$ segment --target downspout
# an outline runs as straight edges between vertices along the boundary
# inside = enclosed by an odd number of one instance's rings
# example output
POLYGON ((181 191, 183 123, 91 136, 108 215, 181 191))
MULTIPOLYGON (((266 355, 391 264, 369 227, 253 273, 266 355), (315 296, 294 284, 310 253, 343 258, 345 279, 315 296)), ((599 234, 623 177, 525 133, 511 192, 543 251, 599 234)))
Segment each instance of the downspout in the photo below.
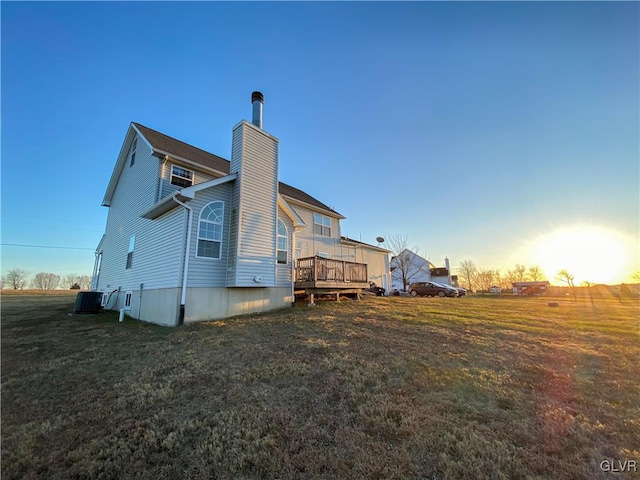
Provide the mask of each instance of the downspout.
POLYGON ((295 257, 295 244, 296 246, 295 239, 296 228, 297 227, 293 226, 292 230, 291 245, 291 249, 290 247, 291 253, 291 302, 293 306, 295 303, 295 264, 297 260, 295 257))
POLYGON ((180 301, 180 305, 178 325, 184 325, 186 297, 190 249, 192 224, 192 217, 193 211, 191 207, 180 201, 176 197, 175 193, 172 198, 176 203, 184 207, 188 211, 187 232, 185 255, 183 266, 181 294, 180 301))
POLYGON ((95 254, 94 267, 92 276, 91 289, 93 291, 97 291, 98 283, 97 273, 98 269, 98 265, 99 257, 100 253, 96 251, 95 254))
POLYGON ((166 164, 169 159, 168 155, 164 155, 164 157, 160 160, 159 175, 159 180, 156 189, 156 201, 159 201, 161 199, 164 181, 165 172, 166 164))

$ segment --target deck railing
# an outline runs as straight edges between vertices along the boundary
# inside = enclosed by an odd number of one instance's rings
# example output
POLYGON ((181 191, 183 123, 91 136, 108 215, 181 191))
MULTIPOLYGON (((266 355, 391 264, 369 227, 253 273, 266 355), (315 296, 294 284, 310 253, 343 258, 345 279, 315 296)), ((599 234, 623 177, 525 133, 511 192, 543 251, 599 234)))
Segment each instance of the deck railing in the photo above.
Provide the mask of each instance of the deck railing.
POLYGON ((323 282, 348 283, 367 283, 367 265, 365 264, 324 258, 316 256, 298 259, 296 267, 296 283, 323 282))

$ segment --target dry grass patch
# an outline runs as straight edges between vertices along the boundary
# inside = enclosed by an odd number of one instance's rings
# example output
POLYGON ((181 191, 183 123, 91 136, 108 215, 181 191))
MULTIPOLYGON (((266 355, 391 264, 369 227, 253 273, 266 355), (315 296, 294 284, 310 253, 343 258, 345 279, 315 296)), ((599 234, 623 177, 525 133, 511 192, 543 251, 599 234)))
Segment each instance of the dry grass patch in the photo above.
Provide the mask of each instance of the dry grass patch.
MULTIPOLYGON (((549 309, 544 300, 489 298, 437 299, 369 298, 361 302, 323 303, 314 309, 298 307, 280 312, 199 324, 173 329, 127 320, 119 325, 116 312, 70 317, 74 297, 2 297, 2 472, 4 478, 119 478, 123 479, 228 478, 504 479, 531 478, 611 478, 599 466, 604 459, 640 461, 638 303, 562 303, 561 308, 549 309)), ((627 472, 615 478, 638 478, 638 473, 627 472)))

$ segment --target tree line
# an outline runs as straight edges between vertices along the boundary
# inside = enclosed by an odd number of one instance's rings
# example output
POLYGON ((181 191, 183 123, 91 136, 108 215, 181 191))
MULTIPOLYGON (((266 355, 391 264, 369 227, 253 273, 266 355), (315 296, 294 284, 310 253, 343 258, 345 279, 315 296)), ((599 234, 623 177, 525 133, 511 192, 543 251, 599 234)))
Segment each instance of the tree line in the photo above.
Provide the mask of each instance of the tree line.
POLYGON ((511 290, 512 284, 516 282, 537 281, 542 281, 547 280, 540 266, 537 265, 528 267, 521 264, 516 264, 514 268, 502 274, 499 269, 493 269, 477 267, 472 260, 463 260, 458 267, 458 283, 470 290, 488 291, 492 287, 497 286, 505 290, 511 290))
POLYGON ((91 287, 92 276, 86 275, 70 274, 62 276, 47 272, 40 272, 36 274, 31 278, 29 273, 22 269, 18 268, 13 268, 1 277, 1 281, 0 288, 5 289, 21 290, 30 287, 30 288, 46 290, 54 290, 59 288, 66 289, 76 289, 89 290, 91 287))

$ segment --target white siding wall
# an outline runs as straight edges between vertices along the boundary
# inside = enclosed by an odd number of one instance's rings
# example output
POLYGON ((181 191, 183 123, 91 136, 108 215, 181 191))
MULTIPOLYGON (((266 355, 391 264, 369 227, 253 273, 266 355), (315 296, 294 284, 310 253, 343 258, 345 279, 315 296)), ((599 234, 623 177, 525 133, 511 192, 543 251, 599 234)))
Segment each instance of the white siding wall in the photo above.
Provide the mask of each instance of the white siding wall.
MULTIPOLYGON (((144 284, 144 289, 178 286, 180 273, 183 226, 184 217, 180 209, 170 212, 156 220, 143 219, 139 215, 155 203, 158 169, 158 159, 152 156, 146 142, 138 140, 135 163, 131 167, 129 158, 127 158, 111 200, 102 248, 103 252, 101 270, 97 287, 99 291, 110 292, 120 287, 122 292, 126 290, 139 291, 140 284, 144 284), (125 269, 130 238, 135 234, 135 244, 132 268, 125 269)), ((120 308, 124 299, 124 293, 120 294, 119 302, 113 307, 120 308)))
POLYGON ((233 205, 237 205, 237 217, 236 256, 234 268, 235 275, 229 286, 246 287, 275 287, 277 196, 278 140, 250 123, 243 121, 234 128, 232 150, 231 173, 240 173, 235 188, 233 205), (253 280, 258 277, 262 278, 261 283, 253 280))
POLYGON ((213 187, 196 193, 195 199, 189 202, 189 206, 193 208, 193 216, 191 240, 188 283, 189 287, 226 287, 226 277, 228 261, 229 243, 229 225, 231 210, 231 203, 233 192, 233 182, 213 187), (200 212, 208 203, 215 201, 224 201, 224 212, 221 251, 221 259, 214 259, 197 257, 197 242, 200 212))

